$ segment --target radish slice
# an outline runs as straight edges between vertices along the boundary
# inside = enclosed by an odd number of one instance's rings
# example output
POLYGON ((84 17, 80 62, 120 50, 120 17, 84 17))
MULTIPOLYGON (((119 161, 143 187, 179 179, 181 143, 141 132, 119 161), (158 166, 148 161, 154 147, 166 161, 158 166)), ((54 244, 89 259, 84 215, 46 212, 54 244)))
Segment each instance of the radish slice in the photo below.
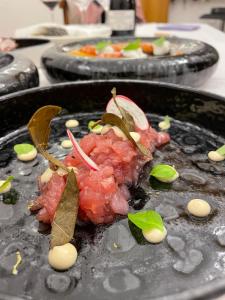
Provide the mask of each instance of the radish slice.
MULTIPOLYGON (((147 130, 149 127, 149 123, 145 114, 141 109, 141 108, 136 105, 132 100, 126 97, 121 95, 117 95, 116 98, 116 100, 119 106, 120 106, 124 109, 133 117, 135 124, 139 129, 143 130, 147 130)), ((120 117, 121 117, 121 115, 113 99, 113 97, 108 103, 106 109, 107 113, 112 113, 120 117)))
POLYGON ((67 133, 69 138, 73 145, 73 149, 76 156, 89 168, 96 171, 100 169, 99 168, 95 162, 89 158, 79 145, 72 133, 68 128, 67 133))

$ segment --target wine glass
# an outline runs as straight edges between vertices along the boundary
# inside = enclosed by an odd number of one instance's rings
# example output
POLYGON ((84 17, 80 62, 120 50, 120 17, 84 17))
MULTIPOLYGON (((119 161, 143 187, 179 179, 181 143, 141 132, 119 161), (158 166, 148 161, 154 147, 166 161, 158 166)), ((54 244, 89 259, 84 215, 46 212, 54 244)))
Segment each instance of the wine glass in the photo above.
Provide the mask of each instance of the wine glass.
POLYGON ((43 4, 44 4, 50 9, 51 15, 51 20, 54 24, 55 19, 54 16, 54 10, 57 5, 60 1, 61 0, 41 0, 43 4))
POLYGON ((94 0, 97 2, 103 7, 105 11, 108 11, 109 9, 110 4, 110 0, 94 0))

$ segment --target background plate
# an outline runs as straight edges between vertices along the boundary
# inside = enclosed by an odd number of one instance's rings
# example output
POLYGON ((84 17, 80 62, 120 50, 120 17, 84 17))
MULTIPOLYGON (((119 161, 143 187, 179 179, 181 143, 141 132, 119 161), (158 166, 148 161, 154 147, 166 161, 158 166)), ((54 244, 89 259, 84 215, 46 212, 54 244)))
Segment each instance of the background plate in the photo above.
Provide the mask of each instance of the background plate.
POLYGON ((28 59, 22 56, 18 55, 14 53, 0 53, 0 96, 17 91, 31 88, 39 85, 39 78, 37 69, 35 65, 28 59))
MULTIPOLYGON (((177 38, 168 38, 171 42, 174 48, 183 52, 185 54, 178 56, 150 56, 144 59, 104 59, 96 58, 74 57, 70 56, 67 52, 82 45, 96 43, 105 39, 96 39, 55 46, 44 52, 42 58, 42 62, 50 79, 54 82, 93 79, 123 79, 125 78, 150 80, 167 82, 185 85, 194 86, 200 85, 208 79, 214 73, 219 57, 217 51, 211 46, 200 41, 177 38)), ((111 38, 112 42, 121 42, 128 41, 135 38, 129 37, 121 37, 119 38, 111 38)), ((152 42, 156 38, 140 38, 144 41, 148 41, 152 42)))

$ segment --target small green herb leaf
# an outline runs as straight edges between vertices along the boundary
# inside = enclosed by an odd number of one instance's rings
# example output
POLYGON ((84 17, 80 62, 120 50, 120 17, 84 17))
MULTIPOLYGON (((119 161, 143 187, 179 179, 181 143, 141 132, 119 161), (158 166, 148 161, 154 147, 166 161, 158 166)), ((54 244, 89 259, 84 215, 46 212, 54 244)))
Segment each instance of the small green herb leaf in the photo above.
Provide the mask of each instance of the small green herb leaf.
POLYGON ((6 189, 9 184, 14 178, 13 176, 9 176, 0 186, 0 193, 4 191, 6 189))
POLYGON ((89 121, 88 125, 88 129, 92 132, 97 134, 101 133, 103 126, 99 124, 96 124, 99 122, 97 121, 98 122, 94 121, 89 121))
POLYGON ((162 130, 166 130, 170 128, 171 124, 170 123, 171 119, 168 115, 164 117, 163 122, 162 120, 159 124, 159 128, 162 130))
POLYGON ((133 213, 128 213, 128 219, 133 223, 139 228, 143 230, 148 230, 153 229, 155 228, 161 230, 159 231, 163 231, 164 227, 163 221, 161 217, 156 211, 150 210, 148 211, 142 211, 137 213, 131 214, 133 213))
POLYGON ((25 143, 23 144, 18 144, 14 146, 14 151, 15 151, 17 155, 26 154, 30 152, 35 149, 33 145, 25 143))
POLYGON ((97 51, 101 51, 105 49, 105 48, 111 44, 111 42, 109 41, 100 41, 100 42, 95 45, 97 46, 95 46, 97 51))
POLYGON ((129 43, 126 47, 123 48, 124 51, 128 51, 137 50, 139 48, 140 48, 141 39, 138 39, 134 41, 129 43))
POLYGON ((164 164, 159 164, 155 166, 154 166, 150 173, 150 175, 154 177, 160 181, 163 182, 168 183, 172 182, 178 178, 179 177, 179 173, 171 166, 164 164))
POLYGON ((223 146, 217 149, 216 152, 223 156, 225 156, 225 145, 223 145, 223 146))
POLYGON ((165 41, 166 41, 165 37, 160 37, 160 38, 152 42, 157 46, 160 47, 162 47, 165 41))

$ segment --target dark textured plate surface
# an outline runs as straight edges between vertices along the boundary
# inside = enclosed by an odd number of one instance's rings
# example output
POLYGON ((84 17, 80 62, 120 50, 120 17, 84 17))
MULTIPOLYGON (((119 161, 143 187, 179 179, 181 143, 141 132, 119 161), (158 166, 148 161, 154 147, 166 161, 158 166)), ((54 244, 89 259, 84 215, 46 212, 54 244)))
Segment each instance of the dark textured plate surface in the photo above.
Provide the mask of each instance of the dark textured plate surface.
POLYGON ((220 244, 218 237, 224 230, 225 206, 224 202, 225 188, 225 163, 210 163, 205 154, 225 142, 224 126, 225 122, 225 100, 221 97, 177 87, 138 81, 103 81, 62 84, 50 87, 20 92, 0 98, 0 113, 5 114, 0 131, 0 179, 11 174, 15 176, 13 186, 20 197, 14 206, 3 204, 1 195, 0 208, 0 299, 83 299, 105 300, 129 298, 133 300, 162 299, 211 299, 225 291, 225 276, 224 265, 225 255, 224 236, 220 236, 220 244), (48 239, 46 228, 41 227, 27 209, 27 202, 37 194, 36 176, 46 168, 46 164, 40 156, 33 162, 23 163, 16 160, 11 147, 16 143, 30 140, 25 127, 32 113, 38 108, 47 104, 56 104, 65 107, 64 114, 53 122, 50 149, 58 157, 62 158, 68 152, 60 148, 60 142, 66 135, 64 124, 67 119, 74 117, 80 121, 80 127, 74 130, 74 134, 79 137, 87 132, 87 122, 92 119, 98 119, 108 100, 113 86, 117 87, 118 93, 131 97, 142 107, 155 127, 164 114, 168 114, 174 119, 170 131, 172 142, 155 153, 155 162, 173 163, 182 175, 172 186, 158 185, 154 181, 149 186, 148 173, 150 165, 145 168, 137 187, 131 189, 130 209, 134 211, 144 208, 153 208, 158 210, 164 215, 169 237, 161 245, 151 245, 144 242, 137 231, 132 237, 126 218, 119 219, 112 226, 92 226, 88 225, 78 226, 75 241, 79 254, 78 262, 71 270, 64 272, 56 272, 47 265, 48 239), (213 208, 213 213, 205 223, 192 219, 183 212, 189 198, 203 198, 209 201, 213 208), (11 274, 12 266, 15 262, 15 253, 19 249, 23 258, 17 277, 11 274), (113 248, 113 242, 118 244, 120 248, 113 248))
MULTIPOLYGON (((67 52, 82 45, 89 44, 95 44, 100 41, 108 39, 96 39, 55 46, 46 51, 42 57, 42 62, 45 67, 50 80, 57 82, 78 80, 101 79, 122 79, 127 78, 160 81, 192 86, 198 86, 207 80, 214 73, 219 57, 218 52, 211 46, 202 42, 194 40, 175 38, 167 38, 171 41, 173 49, 181 51, 185 54, 178 56, 150 56, 144 59, 104 59, 96 58, 74 57, 70 56, 67 52)), ((120 38, 111 38, 112 42, 125 42, 132 39, 127 37, 120 38)), ((148 41, 152 42, 156 38, 142 38, 143 41, 148 41)))
POLYGON ((28 89, 39 85, 39 78, 37 69, 35 65, 28 59, 22 56, 16 54, 8 53, 0 53, 0 96, 21 90, 28 89))

